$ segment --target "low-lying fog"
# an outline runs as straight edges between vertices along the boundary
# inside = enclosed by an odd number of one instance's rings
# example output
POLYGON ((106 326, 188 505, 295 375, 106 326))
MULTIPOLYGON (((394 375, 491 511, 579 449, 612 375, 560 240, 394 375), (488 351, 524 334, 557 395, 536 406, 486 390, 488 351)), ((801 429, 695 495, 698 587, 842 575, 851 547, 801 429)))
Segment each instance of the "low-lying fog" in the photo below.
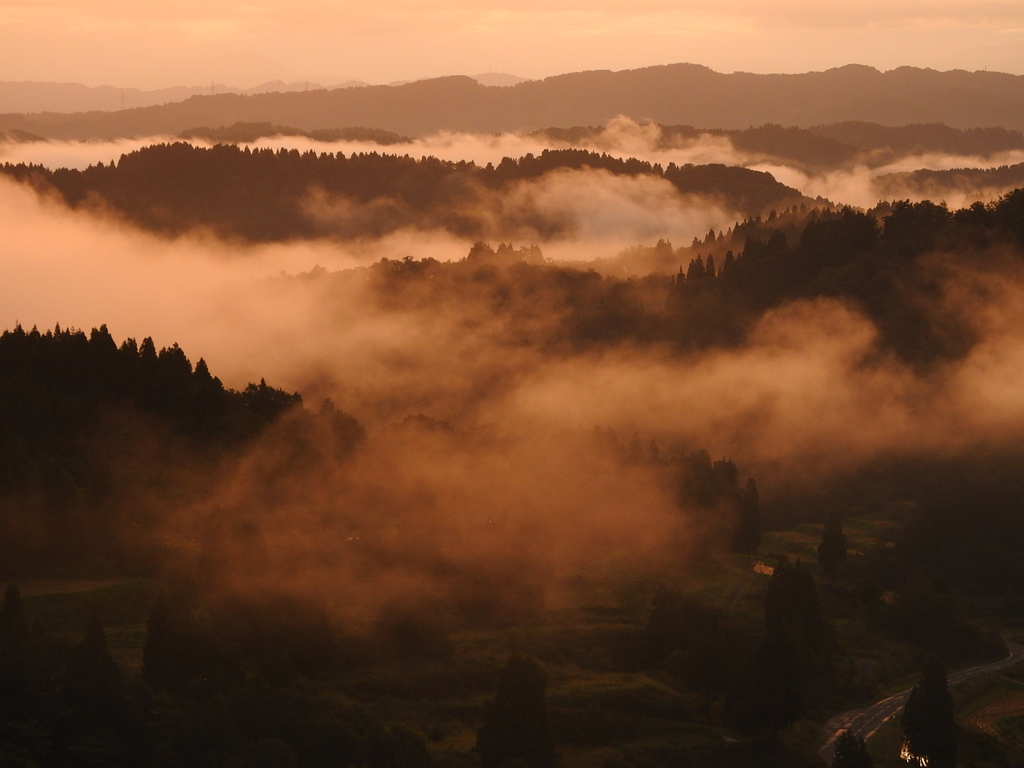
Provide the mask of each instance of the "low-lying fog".
POLYGON ((816 472, 905 448, 945 450, 983 438, 996 438, 1024 426, 1024 396, 1016 382, 1024 354, 1024 280, 1017 265, 993 267, 984 274, 970 274, 936 254, 935 275, 946 284, 945 308, 972 307, 969 316, 983 339, 967 357, 920 375, 874 348, 875 329, 859 312, 836 301, 798 302, 766 314, 747 343, 738 348, 682 357, 657 347, 612 346, 585 353, 553 352, 545 345, 551 323, 539 317, 525 342, 509 343, 505 317, 483 303, 427 302, 391 308, 372 293, 364 271, 289 277, 319 265, 335 271, 382 256, 456 260, 465 256, 467 244, 412 232, 353 249, 317 242, 247 248, 196 237, 166 241, 43 201, 27 189, 5 181, 0 186, 1 325, 94 327, 106 323, 116 338, 153 336, 158 346, 179 342, 195 363, 202 356, 227 385, 237 387, 263 376, 274 385, 303 392, 313 406, 327 396, 375 430, 417 412, 462 426, 542 433, 600 425, 731 456, 748 468, 784 465, 789 473, 816 472))
MULTIPOLYGON (((920 199, 924 197, 917 189, 875 183, 880 177, 923 169, 940 171, 961 168, 991 169, 1024 163, 1024 149, 983 156, 923 153, 898 155, 884 160, 869 155, 842 167, 812 173, 798 164, 760 153, 738 150, 727 137, 704 134, 697 138, 665 141, 659 126, 620 117, 607 123, 603 132, 574 146, 623 158, 634 157, 661 165, 718 163, 766 171, 811 198, 823 197, 835 203, 870 208, 882 197, 920 199)), ((471 160, 480 165, 497 164, 505 157, 517 157, 567 145, 535 135, 504 134, 490 135, 443 132, 406 142, 384 146, 365 142, 323 142, 299 136, 267 137, 243 146, 254 148, 295 149, 302 151, 355 153, 372 152, 414 156, 432 156, 451 161, 471 160)), ((40 164, 49 168, 63 167, 82 169, 94 164, 116 162, 120 155, 159 142, 177 141, 174 137, 149 137, 140 139, 111 141, 0 143, 0 162, 40 164)), ((938 191, 950 207, 961 207, 979 199, 987 202, 1007 190, 1001 187, 968 190, 954 184, 938 191)), ((189 143, 206 146, 208 142, 192 139, 189 143)), ((934 189, 927 196, 935 199, 934 189)))

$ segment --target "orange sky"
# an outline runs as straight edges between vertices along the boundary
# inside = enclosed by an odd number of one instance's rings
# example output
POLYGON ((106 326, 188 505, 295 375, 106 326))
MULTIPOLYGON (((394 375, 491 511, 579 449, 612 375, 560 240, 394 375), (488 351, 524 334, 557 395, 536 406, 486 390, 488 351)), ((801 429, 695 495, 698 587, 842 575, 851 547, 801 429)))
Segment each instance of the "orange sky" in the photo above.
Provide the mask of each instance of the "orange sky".
POLYGON ((702 63, 721 71, 791 72, 825 68, 855 62, 887 69, 904 64, 940 68, 992 69, 1024 74, 1024 3, 1020 0, 859 0, 837 4, 813 0, 629 0, 502 0, 393 0, 383 3, 312 0, 221 2, 214 0, 0 0, 0 80, 52 80, 148 88, 216 82, 243 87, 278 78, 297 81, 357 78, 372 82, 494 70, 535 77, 586 69, 619 69, 682 61, 702 63))

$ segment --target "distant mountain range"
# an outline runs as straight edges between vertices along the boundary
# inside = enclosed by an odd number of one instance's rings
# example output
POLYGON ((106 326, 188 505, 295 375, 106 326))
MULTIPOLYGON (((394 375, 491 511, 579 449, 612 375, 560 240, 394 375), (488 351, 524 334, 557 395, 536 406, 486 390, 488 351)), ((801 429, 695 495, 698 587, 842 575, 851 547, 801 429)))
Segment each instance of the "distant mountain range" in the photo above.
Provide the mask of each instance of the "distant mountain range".
POLYGON ((1024 77, 993 72, 939 71, 906 67, 884 72, 856 64, 822 72, 791 75, 721 74, 699 65, 678 64, 617 72, 595 71, 562 75, 501 88, 483 86, 471 77, 457 76, 425 80, 398 86, 375 86, 250 94, 195 95, 181 102, 112 112, 16 114, 0 115, 0 131, 18 129, 49 138, 87 139, 175 135, 197 126, 226 127, 239 122, 268 122, 308 131, 357 126, 416 136, 440 130, 488 132, 599 125, 620 114, 668 125, 684 124, 735 130, 768 123, 805 127, 848 121, 866 121, 888 126, 939 122, 958 128, 981 127, 1024 128, 1024 77))
MULTIPOLYGON (((37 82, 0 82, 0 114, 49 112, 68 113, 99 111, 116 111, 181 102, 192 97, 228 93, 242 95, 297 92, 326 89, 338 89, 368 86, 367 82, 351 79, 339 82, 285 82, 277 79, 245 90, 217 83, 206 86, 183 86, 151 90, 105 86, 91 87, 75 83, 37 82)), ((512 86, 527 79, 506 73, 484 73, 470 77, 485 86, 512 86)), ((399 81, 388 85, 399 86, 412 81, 399 81)))

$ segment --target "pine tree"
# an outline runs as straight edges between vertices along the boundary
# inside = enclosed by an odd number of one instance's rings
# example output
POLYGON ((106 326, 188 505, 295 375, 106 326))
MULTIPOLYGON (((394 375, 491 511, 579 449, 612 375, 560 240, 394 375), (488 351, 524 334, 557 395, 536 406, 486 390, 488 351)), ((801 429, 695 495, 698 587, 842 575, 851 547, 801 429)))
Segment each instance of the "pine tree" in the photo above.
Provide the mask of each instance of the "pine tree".
POLYGON ((849 731, 844 731, 834 742, 834 754, 831 764, 831 768, 873 768, 873 760, 868 752, 863 738, 855 735, 849 731))
POLYGON ((129 752, 126 747, 141 735, 141 723, 133 718, 122 688, 119 669, 108 649, 104 632, 96 613, 91 612, 84 637, 75 650, 58 689, 51 722, 51 730, 57 762, 62 765, 101 765, 114 767, 131 764, 129 752))
POLYGON ((109 652, 104 631, 97 614, 91 611, 88 620, 85 635, 75 650, 60 689, 60 697, 64 705, 89 716, 117 714, 124 702, 118 666, 109 652))
POLYGON ((154 602, 147 625, 147 632, 143 652, 142 676, 154 687, 162 687, 174 683, 177 671, 180 676, 181 670, 175 670, 173 661, 176 643, 181 640, 175 636, 171 621, 169 602, 166 593, 161 593, 154 602))
POLYGON ((23 603, 17 585, 12 583, 8 587, 5 593, 3 603, 0 609, 0 643, 15 635, 27 636, 27 625, 23 603))
POLYGON ((501 673, 495 701, 489 707, 484 724, 477 733, 477 746, 482 768, 494 768, 509 760, 521 760, 533 768, 548 768, 559 761, 549 732, 545 696, 546 680, 543 670, 534 660, 519 654, 512 654, 501 673))
POLYGON ((789 637, 774 632, 762 641, 750 670, 738 679, 726 703, 726 720, 730 725, 752 733, 768 731, 773 740, 806 711, 806 675, 798 653, 789 637))
POLYGON ((670 667, 690 689, 699 692, 703 699, 705 715, 710 717, 713 703, 726 693, 734 667, 734 660, 737 649, 733 636, 724 625, 725 618, 716 610, 693 600, 689 614, 685 616, 688 625, 685 645, 682 656, 670 667))
POLYGON ((726 254, 720 274, 723 277, 730 277, 733 275, 736 265, 736 261, 731 249, 726 254))
POLYGON ((818 561, 824 572, 832 582, 836 581, 839 564, 846 561, 847 557, 846 538, 842 531, 841 520, 837 514, 832 514, 825 526, 821 543, 818 548, 818 561))
POLYGON ((904 751, 911 756, 926 759, 929 768, 955 768, 957 761, 957 731, 953 701, 948 689, 945 671, 941 664, 933 663, 927 667, 923 680, 912 689, 902 715, 901 722, 906 741, 904 751))
POLYGON ((34 712, 36 700, 35 675, 29 652, 27 624, 19 590, 16 585, 11 584, 6 591, 0 614, 0 712, 9 718, 21 720, 30 718, 34 712))
POLYGON ((691 260, 688 266, 686 275, 687 283, 705 278, 705 267, 701 256, 699 254, 696 258, 691 260))
POLYGON ((736 522, 734 528, 732 546, 734 553, 753 556, 757 554, 761 536, 761 527, 758 490, 755 482, 752 478, 747 481, 745 488, 740 495, 736 522))
POLYGON ((798 559, 794 565, 784 560, 776 567, 768 586, 765 607, 765 626, 767 634, 786 637, 809 675, 822 673, 829 664, 834 644, 833 630, 821 610, 812 574, 798 559))

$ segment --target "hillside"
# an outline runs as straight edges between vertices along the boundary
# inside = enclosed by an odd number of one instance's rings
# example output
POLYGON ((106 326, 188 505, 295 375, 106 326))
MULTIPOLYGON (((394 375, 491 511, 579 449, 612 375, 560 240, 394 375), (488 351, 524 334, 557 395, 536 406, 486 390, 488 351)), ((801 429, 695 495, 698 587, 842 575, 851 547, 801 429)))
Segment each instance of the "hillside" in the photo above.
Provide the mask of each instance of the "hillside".
POLYGON ((581 150, 548 151, 483 167, 470 163, 372 153, 350 155, 263 149, 252 152, 230 144, 204 148, 181 143, 155 145, 122 156, 116 166, 96 165, 83 171, 4 164, 0 173, 32 183, 41 189, 55 189, 71 207, 89 207, 99 198, 130 221, 152 231, 175 235, 197 227, 252 241, 283 241, 299 237, 331 237, 341 239, 379 236, 405 228, 442 229, 460 237, 474 239, 522 236, 524 231, 551 237, 571 232, 574 224, 561 208, 551 209, 528 201, 517 207, 504 199, 512 190, 556 172, 598 171, 612 177, 663 179, 683 195, 710 199, 748 216, 807 201, 798 191, 779 182, 769 173, 722 165, 654 165, 634 159, 624 160, 581 150))

